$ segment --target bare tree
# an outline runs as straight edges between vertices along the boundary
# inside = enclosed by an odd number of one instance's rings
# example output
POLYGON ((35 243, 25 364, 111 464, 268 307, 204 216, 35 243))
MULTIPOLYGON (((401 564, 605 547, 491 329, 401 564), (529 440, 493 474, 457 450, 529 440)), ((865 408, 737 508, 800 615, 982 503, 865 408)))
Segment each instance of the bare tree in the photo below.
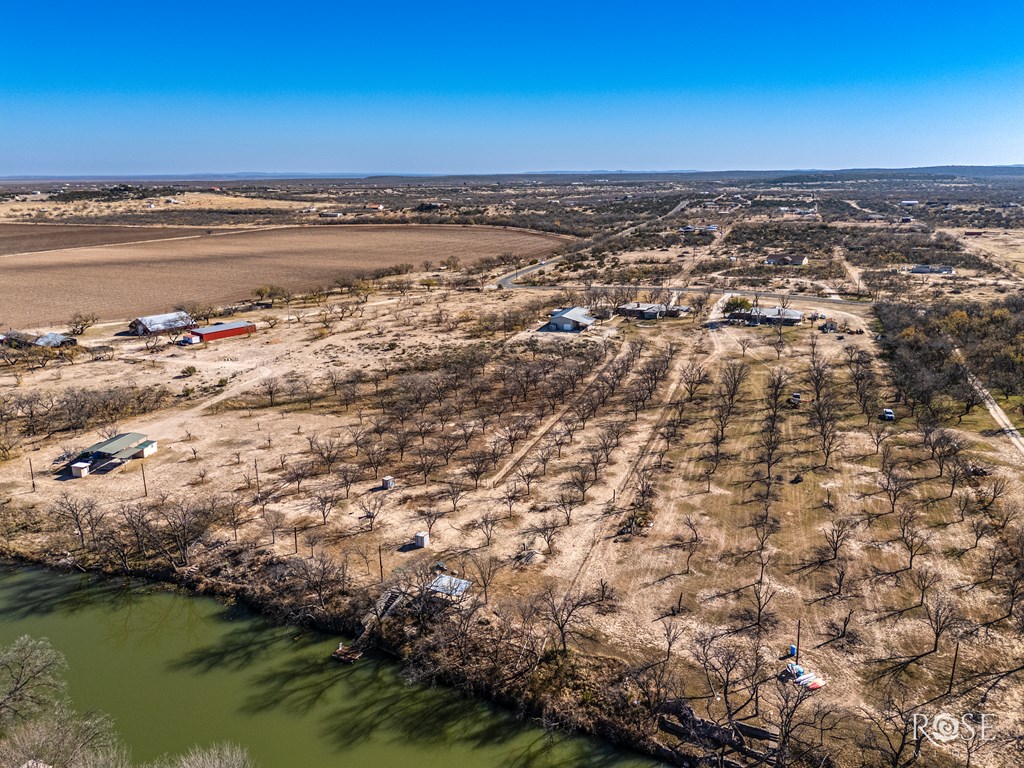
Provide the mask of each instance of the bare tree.
POLYGON ((321 516, 322 524, 326 525, 330 514, 334 510, 338 503, 338 496, 336 491, 331 488, 321 488, 314 492, 309 504, 309 507, 312 512, 321 516))
POLYGON ((8 646, 0 647, 0 724, 7 726, 11 724, 28 720, 44 712, 63 696, 66 688, 62 675, 66 666, 63 655, 53 649, 48 640, 24 635, 8 646))
POLYGON ((352 464, 342 464, 338 469, 336 475, 339 485, 344 488, 345 494, 345 499, 349 498, 352 485, 359 479, 361 473, 358 467, 352 464))
POLYGON ((574 491, 569 490, 560 492, 556 500, 556 507, 562 514, 565 526, 570 526, 572 522, 573 513, 578 506, 582 503, 581 497, 574 491))
POLYGON ((258 386, 259 391, 263 393, 267 398, 270 407, 274 407, 278 397, 283 390, 283 384, 277 377, 271 376, 261 380, 258 386))
POLYGON ((362 518, 368 521, 368 530, 373 531, 378 520, 383 510, 386 498, 383 494, 371 492, 363 495, 357 501, 357 505, 362 513, 362 518))
POLYGON ((562 653, 567 653, 569 641, 580 633, 586 622, 585 610, 607 599, 607 594, 573 591, 562 593, 552 586, 540 594, 541 618, 550 625, 555 633, 562 653))
POLYGON ((459 478, 453 478, 446 481, 441 493, 452 505, 452 513, 458 512, 458 505, 461 500, 469 491, 464 482, 459 478))
POLYGON ((495 515, 491 513, 486 513, 479 518, 471 522, 467 527, 470 530, 478 530, 483 534, 485 541, 484 547, 489 547, 492 543, 493 537, 500 523, 500 519, 495 515))
MULTIPOLYGON (((80 498, 72 496, 65 491, 53 503, 50 510, 55 520, 69 526, 74 534, 78 537, 82 549, 86 549, 86 532, 90 527, 89 520, 95 516, 97 507, 96 500, 89 498, 80 498)), ((95 528, 93 528, 93 540, 95 540, 95 528)))
POLYGON ((435 507, 428 507, 422 508, 416 510, 416 517, 425 523, 428 534, 432 534, 434 526, 437 522, 450 514, 445 510, 435 507))
POLYGON ((471 556, 469 561, 471 566, 470 572, 473 576, 475 582, 483 589, 485 603, 489 602, 489 589, 498 575, 506 566, 508 562, 491 555, 485 557, 471 556))
POLYGON ((331 473, 343 454, 345 449, 342 441, 335 437, 330 436, 322 437, 314 436, 309 440, 311 450, 320 460, 326 473, 331 473))

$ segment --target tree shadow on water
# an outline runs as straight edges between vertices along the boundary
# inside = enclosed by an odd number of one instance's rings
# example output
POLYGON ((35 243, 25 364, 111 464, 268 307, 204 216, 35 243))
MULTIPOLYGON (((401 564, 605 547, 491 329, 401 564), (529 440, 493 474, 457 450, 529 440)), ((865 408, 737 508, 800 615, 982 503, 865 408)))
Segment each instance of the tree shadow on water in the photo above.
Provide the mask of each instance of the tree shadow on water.
POLYGON ((58 573, 34 569, 16 568, 0 569, 0 619, 18 620, 57 613, 72 612, 93 608, 128 608, 140 597, 154 590, 147 583, 120 578, 105 578, 76 573, 58 573))
POLYGON ((198 672, 208 672, 220 669, 243 671, 258 661, 263 663, 268 656, 278 656, 287 659, 287 663, 299 666, 310 664, 308 658, 296 658, 295 652, 323 642, 325 637, 314 633, 304 632, 294 627, 268 625, 255 617, 237 624, 227 633, 218 637, 215 642, 190 650, 182 657, 169 663, 169 668, 174 671, 191 670, 198 672))

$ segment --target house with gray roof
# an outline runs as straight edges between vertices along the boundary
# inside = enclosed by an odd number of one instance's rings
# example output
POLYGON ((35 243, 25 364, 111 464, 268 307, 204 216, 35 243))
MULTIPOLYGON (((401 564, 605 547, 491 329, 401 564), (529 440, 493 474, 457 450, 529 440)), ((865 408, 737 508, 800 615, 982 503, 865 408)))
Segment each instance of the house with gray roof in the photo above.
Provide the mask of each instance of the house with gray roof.
POLYGON ((596 322, 595 318, 589 315, 587 309, 583 307, 569 307, 553 312, 543 330, 554 332, 580 332, 588 328, 596 322))

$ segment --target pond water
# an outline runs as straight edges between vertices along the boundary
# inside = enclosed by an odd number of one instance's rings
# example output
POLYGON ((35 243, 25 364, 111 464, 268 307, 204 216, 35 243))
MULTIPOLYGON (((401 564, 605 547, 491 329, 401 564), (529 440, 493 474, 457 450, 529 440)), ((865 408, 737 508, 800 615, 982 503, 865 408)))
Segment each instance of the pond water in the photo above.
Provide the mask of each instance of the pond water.
POLYGON ((640 768, 658 763, 581 738, 549 738, 541 731, 483 703, 465 700, 452 691, 409 686, 401 680, 396 663, 385 658, 365 658, 353 666, 339 665, 328 658, 339 639, 290 627, 275 627, 237 607, 226 607, 215 600, 171 593, 146 584, 29 569, 0 569, 0 643, 7 644, 23 634, 46 637, 67 657, 69 693, 78 710, 98 709, 111 715, 138 762, 182 751, 193 745, 228 741, 244 745, 262 768, 358 766, 362 768, 453 768, 457 767, 560 768, 587 766, 640 768))

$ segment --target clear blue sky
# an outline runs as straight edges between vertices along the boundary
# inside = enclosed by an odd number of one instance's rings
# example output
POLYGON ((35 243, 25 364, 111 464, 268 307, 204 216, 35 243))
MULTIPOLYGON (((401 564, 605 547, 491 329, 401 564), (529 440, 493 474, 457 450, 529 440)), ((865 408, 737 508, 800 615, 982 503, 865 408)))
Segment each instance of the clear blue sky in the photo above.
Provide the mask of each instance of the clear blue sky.
POLYGON ((1024 4, 919 2, 590 2, 309 2, 158 1, 36 2, 6 2, 0 15, 0 175, 120 174, 253 171, 294 172, 503 172, 536 170, 798 168, 1024 163, 1024 4))

